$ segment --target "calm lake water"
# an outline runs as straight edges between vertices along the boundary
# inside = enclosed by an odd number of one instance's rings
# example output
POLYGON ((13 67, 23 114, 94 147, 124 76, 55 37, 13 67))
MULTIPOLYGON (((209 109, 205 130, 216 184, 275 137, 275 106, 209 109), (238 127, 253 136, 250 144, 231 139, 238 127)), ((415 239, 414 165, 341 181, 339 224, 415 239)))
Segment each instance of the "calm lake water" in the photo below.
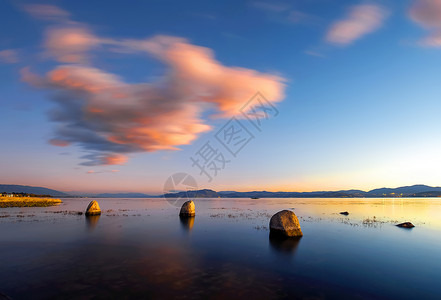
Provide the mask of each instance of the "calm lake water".
POLYGON ((91 199, 64 199, 60 206, 41 208, 8 208, 0 210, 0 292, 14 299, 195 299, 273 299, 277 298, 314 299, 441 299, 441 201, 437 199, 196 199, 196 215, 195 219, 181 220, 178 216, 179 208, 162 199, 97 199, 103 212, 101 216, 91 219, 75 213, 84 211, 91 199), (270 240, 268 224, 271 216, 282 209, 293 209, 299 218, 304 236, 299 240, 270 240), (417 226, 412 229, 402 229, 393 225, 407 220, 417 226), (349 211, 349 216, 339 215, 343 211, 349 211))

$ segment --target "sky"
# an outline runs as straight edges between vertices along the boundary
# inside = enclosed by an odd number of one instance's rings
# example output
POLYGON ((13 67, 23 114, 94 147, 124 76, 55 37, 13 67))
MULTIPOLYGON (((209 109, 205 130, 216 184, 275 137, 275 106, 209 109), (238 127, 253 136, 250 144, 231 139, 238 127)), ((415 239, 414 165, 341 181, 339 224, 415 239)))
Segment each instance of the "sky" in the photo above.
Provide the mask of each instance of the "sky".
POLYGON ((345 1, 315 0, 277 1, 121 1, 19 1, 0 1, 0 140, 0 183, 42 186, 64 191, 161 193, 169 179, 194 178, 193 186, 221 191, 236 190, 301 191, 355 189, 367 190, 416 184, 441 185, 440 131, 441 127, 441 0, 391 1, 345 1), (174 177, 177 172, 189 175, 174 177))

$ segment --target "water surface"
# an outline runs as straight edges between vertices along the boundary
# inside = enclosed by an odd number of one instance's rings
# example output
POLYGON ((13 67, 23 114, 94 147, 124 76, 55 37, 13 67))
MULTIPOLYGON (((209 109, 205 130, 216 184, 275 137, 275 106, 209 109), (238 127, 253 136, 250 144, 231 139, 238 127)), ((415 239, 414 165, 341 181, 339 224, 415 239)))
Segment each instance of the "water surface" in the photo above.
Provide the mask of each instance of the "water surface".
POLYGON ((8 208, 0 210, 0 252, 2 260, 0 271, 0 292, 14 299, 137 299, 142 298, 215 299, 236 298, 265 299, 285 298, 304 299, 335 299, 339 298, 368 299, 439 299, 441 292, 440 282, 441 264, 441 201, 437 199, 403 199, 195 199, 197 214, 194 219, 182 219, 178 218, 179 208, 162 199, 97 199, 103 212, 100 217, 88 218, 76 213, 84 211, 91 199, 64 199, 60 206, 39 208, 8 208), (283 209, 292 209, 299 217, 304 237, 299 240, 270 240, 268 226, 270 216, 283 209), (416 227, 409 230, 393 226, 404 221, 411 221, 416 227), (348 216, 339 215, 343 211, 349 211, 348 216))

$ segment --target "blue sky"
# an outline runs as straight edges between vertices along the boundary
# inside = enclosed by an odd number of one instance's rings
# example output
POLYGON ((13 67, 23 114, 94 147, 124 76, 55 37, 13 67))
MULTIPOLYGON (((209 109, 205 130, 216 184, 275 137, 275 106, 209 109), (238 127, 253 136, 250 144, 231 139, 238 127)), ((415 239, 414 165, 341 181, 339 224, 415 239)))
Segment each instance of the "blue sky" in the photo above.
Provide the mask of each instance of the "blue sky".
POLYGON ((2 183, 36 185, 69 191, 128 191, 160 193, 166 178, 176 172, 185 172, 194 176, 200 187, 218 190, 269 190, 300 191, 360 188, 365 190, 385 186, 397 186, 421 183, 439 186, 441 160, 438 155, 440 118, 441 6, 439 0, 393 1, 304 1, 137 1, 128 5, 126 1, 106 1, 106 6, 88 1, 4 1, 0 3, 2 33, 0 39, 0 99, 2 110, 0 137, 3 142, 0 159, 2 183), (256 137, 209 182, 192 164, 190 158, 234 115, 237 105, 243 105, 256 91, 261 91, 277 108, 280 114, 264 123, 261 132, 251 131, 256 137), (100 115, 73 112, 91 106, 100 115), (206 69, 198 69, 206 55, 210 64, 206 69), (133 124, 141 109, 142 126, 133 124), (170 133, 169 127, 179 131, 182 139, 170 133), (99 144, 90 141, 98 138, 106 141, 99 144), (74 132, 61 129, 74 128, 74 132))

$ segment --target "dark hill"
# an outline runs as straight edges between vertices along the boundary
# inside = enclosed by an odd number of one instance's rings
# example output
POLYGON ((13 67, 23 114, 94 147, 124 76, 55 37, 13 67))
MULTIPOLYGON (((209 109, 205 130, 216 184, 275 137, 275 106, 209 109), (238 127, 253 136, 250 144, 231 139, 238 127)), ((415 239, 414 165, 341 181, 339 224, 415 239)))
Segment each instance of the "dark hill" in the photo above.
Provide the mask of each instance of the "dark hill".
POLYGON ((170 193, 164 194, 164 197, 169 198, 180 198, 184 197, 193 198, 218 198, 220 195, 216 192, 212 190, 208 189, 205 189, 201 190, 189 191, 185 191, 174 193, 170 193))
POLYGON ((94 197, 101 198, 154 198, 158 196, 147 195, 149 194, 137 193, 102 193, 94 195, 94 197))
POLYGON ((407 186, 395 188, 381 188, 372 190, 367 193, 368 196, 381 196, 385 195, 390 196, 393 192, 395 195, 399 195, 403 194, 403 196, 409 196, 414 194, 428 192, 441 191, 441 187, 432 187, 425 185, 415 185, 411 186, 407 186))
POLYGON ((8 185, 0 184, 0 193, 23 193, 41 195, 48 195, 58 197, 65 197, 69 196, 68 194, 55 190, 42 187, 37 187, 21 185, 8 185))

